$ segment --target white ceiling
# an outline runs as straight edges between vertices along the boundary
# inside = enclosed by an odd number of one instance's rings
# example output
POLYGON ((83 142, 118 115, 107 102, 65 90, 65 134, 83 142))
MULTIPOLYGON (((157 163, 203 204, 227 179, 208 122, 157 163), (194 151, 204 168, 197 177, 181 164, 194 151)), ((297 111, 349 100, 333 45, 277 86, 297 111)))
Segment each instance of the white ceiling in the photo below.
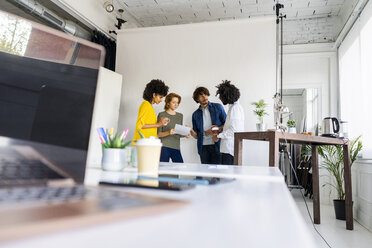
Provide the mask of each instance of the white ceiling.
MULTIPOLYGON (((250 18, 260 16, 275 16, 274 7, 276 0, 114 0, 114 3, 121 5, 144 27, 180 24, 246 18, 250 18)), ((330 42, 335 41, 340 31, 350 15, 354 7, 358 0, 281 0, 280 3, 284 4, 282 12, 288 16, 284 23, 284 44, 302 44, 307 43, 330 42)))
MULTIPOLYGON (((103 2, 108 1, 113 1, 116 10, 122 7, 125 11, 122 17, 129 22, 124 26, 131 27, 130 22, 135 22, 134 26, 139 25, 145 27, 182 24, 245 18, 253 18, 259 16, 275 16, 274 6, 276 2, 275 0, 90 0, 99 2, 97 6, 103 6, 103 2), (128 16, 133 17, 128 20, 128 16)), ((358 2, 364 0, 279 0, 285 7, 280 11, 287 16, 284 22, 284 44, 300 44, 330 42, 334 42, 337 38, 341 30, 358 2)), ((38 21, 43 22, 43 20, 36 18, 4 0, 0 0, 0 9, 38 21)), ((56 13, 62 14, 64 18, 77 22, 79 22, 66 12, 53 5, 51 0, 36 0, 56 13)), ((114 21, 118 13, 116 11, 112 13, 114 21)))

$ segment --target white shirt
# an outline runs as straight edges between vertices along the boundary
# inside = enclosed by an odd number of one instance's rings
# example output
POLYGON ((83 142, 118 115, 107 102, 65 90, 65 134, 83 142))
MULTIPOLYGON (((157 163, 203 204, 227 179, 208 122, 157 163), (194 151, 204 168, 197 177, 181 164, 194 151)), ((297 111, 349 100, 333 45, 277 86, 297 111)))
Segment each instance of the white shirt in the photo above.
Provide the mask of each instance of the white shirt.
MULTIPOLYGON (((207 105, 207 107, 206 108, 202 108, 203 118, 203 126, 204 132, 212 127, 212 122, 210 112, 207 105)), ((203 145, 213 145, 214 143, 212 136, 208 135, 205 135, 205 133, 203 133, 203 145)))
POLYGON ((242 107, 237 100, 234 104, 230 104, 229 107, 226 120, 223 129, 223 131, 216 137, 221 138, 221 143, 220 152, 222 153, 226 153, 231 155, 234 156, 234 133, 236 132, 240 132, 244 131, 244 111, 242 107))

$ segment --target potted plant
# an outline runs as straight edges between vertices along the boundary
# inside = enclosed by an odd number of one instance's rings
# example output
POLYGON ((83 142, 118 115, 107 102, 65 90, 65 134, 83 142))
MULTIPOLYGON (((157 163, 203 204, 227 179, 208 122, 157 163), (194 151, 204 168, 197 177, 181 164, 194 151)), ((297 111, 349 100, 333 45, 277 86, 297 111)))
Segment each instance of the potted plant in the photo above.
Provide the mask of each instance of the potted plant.
POLYGON ((265 109, 267 106, 263 99, 262 99, 257 102, 253 102, 252 105, 255 106, 255 110, 252 111, 257 115, 259 121, 260 122, 256 124, 257 131, 266 131, 267 128, 263 118, 266 115, 268 115, 265 109))
MULTIPOLYGON (((336 219, 345 220, 345 202, 344 179, 344 171, 343 154, 343 150, 341 146, 319 146, 318 149, 319 154, 324 160, 321 167, 325 169, 329 172, 332 177, 330 183, 323 184, 323 188, 325 185, 329 185, 337 191, 337 199, 334 199, 334 204, 336 219)), ((351 166, 357 158, 357 156, 362 149, 362 142, 360 141, 361 135, 354 140, 350 142, 350 154, 351 166)))
POLYGON ((125 149, 132 141, 124 142, 129 130, 127 129, 121 133, 114 134, 112 127, 109 132, 105 132, 103 128, 97 128, 103 151, 102 160, 102 169, 110 171, 119 171, 123 169, 126 163, 127 154, 125 149))
POLYGON ((294 120, 289 120, 287 121, 288 133, 294 133, 298 132, 296 130, 296 121, 294 120))

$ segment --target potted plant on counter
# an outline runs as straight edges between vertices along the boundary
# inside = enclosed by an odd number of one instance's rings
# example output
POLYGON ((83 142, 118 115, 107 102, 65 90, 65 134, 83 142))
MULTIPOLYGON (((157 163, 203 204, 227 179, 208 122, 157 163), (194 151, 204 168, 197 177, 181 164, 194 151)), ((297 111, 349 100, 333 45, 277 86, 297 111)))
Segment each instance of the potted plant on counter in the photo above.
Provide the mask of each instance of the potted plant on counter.
POLYGON ((100 127, 102 128, 97 128, 98 133, 101 143, 103 151, 102 160, 102 169, 109 171, 121 171, 124 167, 126 163, 127 151, 124 149, 129 145, 130 145, 132 141, 124 141, 129 131, 128 129, 127 129, 121 133, 114 134, 113 128, 111 128, 109 132, 105 132, 104 128, 100 127))
POLYGON ((252 111, 257 115, 259 121, 260 122, 256 124, 257 131, 266 131, 267 129, 267 127, 264 121, 263 117, 266 115, 268 115, 265 109, 267 106, 263 99, 262 99, 257 102, 253 102, 252 105, 255 106, 255 110, 252 111))
POLYGON ((288 133, 294 133, 298 132, 296 130, 296 121, 294 120, 289 120, 287 121, 288 133))
MULTIPOLYGON (((331 181, 322 186, 329 185, 337 191, 337 199, 334 199, 334 204, 336 219, 345 220, 345 202, 344 179, 344 174, 343 151, 342 146, 319 146, 318 149, 319 154, 324 160, 320 168, 326 169, 330 173, 331 177, 331 181)), ((350 159, 351 163, 350 166, 353 164, 362 148, 362 143, 360 140, 361 136, 360 136, 354 140, 350 141, 350 159)))

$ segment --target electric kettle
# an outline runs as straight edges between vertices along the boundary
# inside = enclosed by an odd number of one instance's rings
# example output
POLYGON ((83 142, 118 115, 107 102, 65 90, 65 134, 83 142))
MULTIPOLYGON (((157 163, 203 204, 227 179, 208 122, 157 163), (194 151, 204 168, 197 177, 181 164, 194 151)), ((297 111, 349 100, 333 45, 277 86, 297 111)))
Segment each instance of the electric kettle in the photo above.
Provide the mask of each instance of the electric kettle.
POLYGON ((323 119, 323 132, 322 136, 329 137, 338 137, 338 134, 340 130, 340 123, 338 119, 334 117, 327 117, 323 119))

